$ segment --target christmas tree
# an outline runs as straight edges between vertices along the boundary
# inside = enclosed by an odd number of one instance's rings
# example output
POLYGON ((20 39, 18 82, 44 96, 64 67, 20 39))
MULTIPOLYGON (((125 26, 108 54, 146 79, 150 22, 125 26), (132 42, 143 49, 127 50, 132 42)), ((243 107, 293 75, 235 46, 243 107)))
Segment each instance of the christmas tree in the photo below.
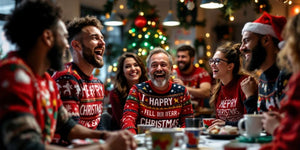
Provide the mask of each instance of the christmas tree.
POLYGON ((137 53, 144 61, 148 55, 150 51, 156 47, 161 47, 165 49, 165 50, 169 50, 169 47, 167 41, 167 37, 165 33, 165 30, 161 24, 155 6, 151 5, 147 0, 128 0, 127 3, 128 8, 133 10, 132 11, 128 16, 128 22, 132 22, 131 26, 127 33, 126 32, 125 42, 125 46, 123 47, 127 48, 127 51, 137 53))

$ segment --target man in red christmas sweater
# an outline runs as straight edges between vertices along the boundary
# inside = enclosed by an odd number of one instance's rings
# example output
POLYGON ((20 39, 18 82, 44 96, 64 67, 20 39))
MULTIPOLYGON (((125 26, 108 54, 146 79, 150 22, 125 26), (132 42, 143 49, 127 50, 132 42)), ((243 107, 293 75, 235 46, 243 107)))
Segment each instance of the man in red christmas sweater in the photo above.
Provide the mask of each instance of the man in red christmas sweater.
POLYGON ((104 90, 104 86, 98 78, 94 77, 92 73, 95 68, 101 68, 104 64, 103 60, 103 56, 105 49, 105 43, 104 38, 100 30, 102 26, 100 22, 96 17, 91 17, 87 16, 83 18, 76 18, 70 22, 67 26, 69 34, 69 39, 73 58, 73 62, 66 64, 66 69, 63 71, 54 73, 53 78, 57 83, 63 103, 69 113, 75 121, 84 126, 93 129, 99 129, 99 125, 103 107, 104 90))
MULTIPOLYGON (((73 62, 67 63, 64 71, 59 72, 55 72, 52 77, 56 82, 58 86, 63 104, 67 110, 70 116, 77 122, 82 125, 91 129, 100 129, 100 121, 103 109, 104 90, 104 86, 98 78, 94 77, 92 73, 95 68, 101 68, 104 64, 103 60, 103 56, 105 49, 105 43, 104 38, 101 32, 102 26, 99 20, 95 17, 86 16, 81 18, 76 18, 69 22, 67 26, 69 34, 69 40, 71 47, 70 49, 72 53, 73 58, 73 62)), ((58 135, 56 135, 53 141, 63 144, 58 135)))
POLYGON ((9 53, 7 57, 0 61, 0 136, 0 150, 11 149, 35 150, 44 149, 68 149, 48 144, 51 142, 56 130, 65 140, 92 138, 101 138, 106 139, 106 143, 87 146, 82 149, 128 149, 137 147, 130 132, 126 131, 112 132, 108 132, 92 130, 77 124, 69 117, 65 108, 63 107, 55 81, 50 76, 46 71, 50 68, 57 70, 62 69, 62 55, 69 46, 66 38, 68 35, 65 25, 61 19, 61 9, 55 5, 49 0, 24 0, 15 9, 4 26, 5 35, 10 41, 18 46, 18 50, 13 52, 9 53))
POLYGON ((147 70, 149 74, 150 80, 145 82, 134 85, 131 89, 127 98, 124 108, 123 116, 121 122, 122 129, 127 129, 136 135, 136 124, 142 124, 153 125, 158 128, 166 128, 181 127, 185 127, 185 117, 193 117, 193 111, 191 103, 190 96, 187 90, 184 86, 171 82, 170 77, 172 70, 172 58, 164 49, 160 48, 156 48, 151 51, 146 60, 147 64, 147 70))
POLYGON ((210 75, 204 68, 200 67, 195 67, 193 63, 195 59, 195 49, 192 47, 188 45, 182 45, 184 46, 180 46, 177 50, 177 68, 172 71, 176 74, 176 75, 173 81, 178 84, 183 85, 184 85, 189 92, 191 96, 192 102, 195 106, 195 108, 198 112, 198 108, 204 108, 204 100, 210 97, 211 79, 210 75))

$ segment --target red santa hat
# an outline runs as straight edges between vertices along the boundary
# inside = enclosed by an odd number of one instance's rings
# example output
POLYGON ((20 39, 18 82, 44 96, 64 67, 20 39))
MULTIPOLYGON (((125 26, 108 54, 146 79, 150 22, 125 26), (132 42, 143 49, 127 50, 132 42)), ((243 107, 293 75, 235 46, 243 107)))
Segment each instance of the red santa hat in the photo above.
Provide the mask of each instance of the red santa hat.
POLYGON ((283 28, 287 21, 285 17, 281 16, 273 16, 265 12, 264 12, 262 16, 253 22, 249 22, 245 24, 242 30, 242 34, 246 31, 248 31, 263 35, 267 35, 268 34, 276 38, 281 41, 282 41, 281 33, 283 29, 283 28))

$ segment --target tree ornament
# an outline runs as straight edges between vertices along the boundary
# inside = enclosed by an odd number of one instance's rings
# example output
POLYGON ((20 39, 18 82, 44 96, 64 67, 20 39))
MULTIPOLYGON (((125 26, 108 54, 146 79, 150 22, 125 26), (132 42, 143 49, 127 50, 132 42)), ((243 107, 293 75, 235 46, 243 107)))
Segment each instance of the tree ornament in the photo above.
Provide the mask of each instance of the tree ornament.
POLYGON ((187 4, 187 9, 191 11, 192 10, 195 8, 195 3, 192 1, 188 1, 187 4))
POLYGON ((140 28, 144 27, 147 23, 147 21, 145 17, 143 16, 138 16, 134 21, 134 23, 136 27, 140 28))

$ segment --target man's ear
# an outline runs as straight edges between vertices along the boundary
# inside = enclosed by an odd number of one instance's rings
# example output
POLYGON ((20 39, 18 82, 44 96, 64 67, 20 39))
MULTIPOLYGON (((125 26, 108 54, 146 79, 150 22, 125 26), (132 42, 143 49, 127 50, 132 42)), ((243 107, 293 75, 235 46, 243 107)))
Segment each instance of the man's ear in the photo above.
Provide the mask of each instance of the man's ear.
POLYGON ((81 44, 80 42, 76 40, 72 40, 71 42, 71 46, 72 46, 74 50, 81 50, 82 49, 81 44))
POLYGON ((42 38, 43 42, 49 47, 52 47, 54 42, 54 35, 52 31, 48 29, 47 29, 43 31, 42 38))
POLYGON ((261 42, 263 46, 265 46, 269 44, 271 43, 269 42, 274 42, 272 40, 272 36, 270 35, 265 35, 261 38, 261 42))

